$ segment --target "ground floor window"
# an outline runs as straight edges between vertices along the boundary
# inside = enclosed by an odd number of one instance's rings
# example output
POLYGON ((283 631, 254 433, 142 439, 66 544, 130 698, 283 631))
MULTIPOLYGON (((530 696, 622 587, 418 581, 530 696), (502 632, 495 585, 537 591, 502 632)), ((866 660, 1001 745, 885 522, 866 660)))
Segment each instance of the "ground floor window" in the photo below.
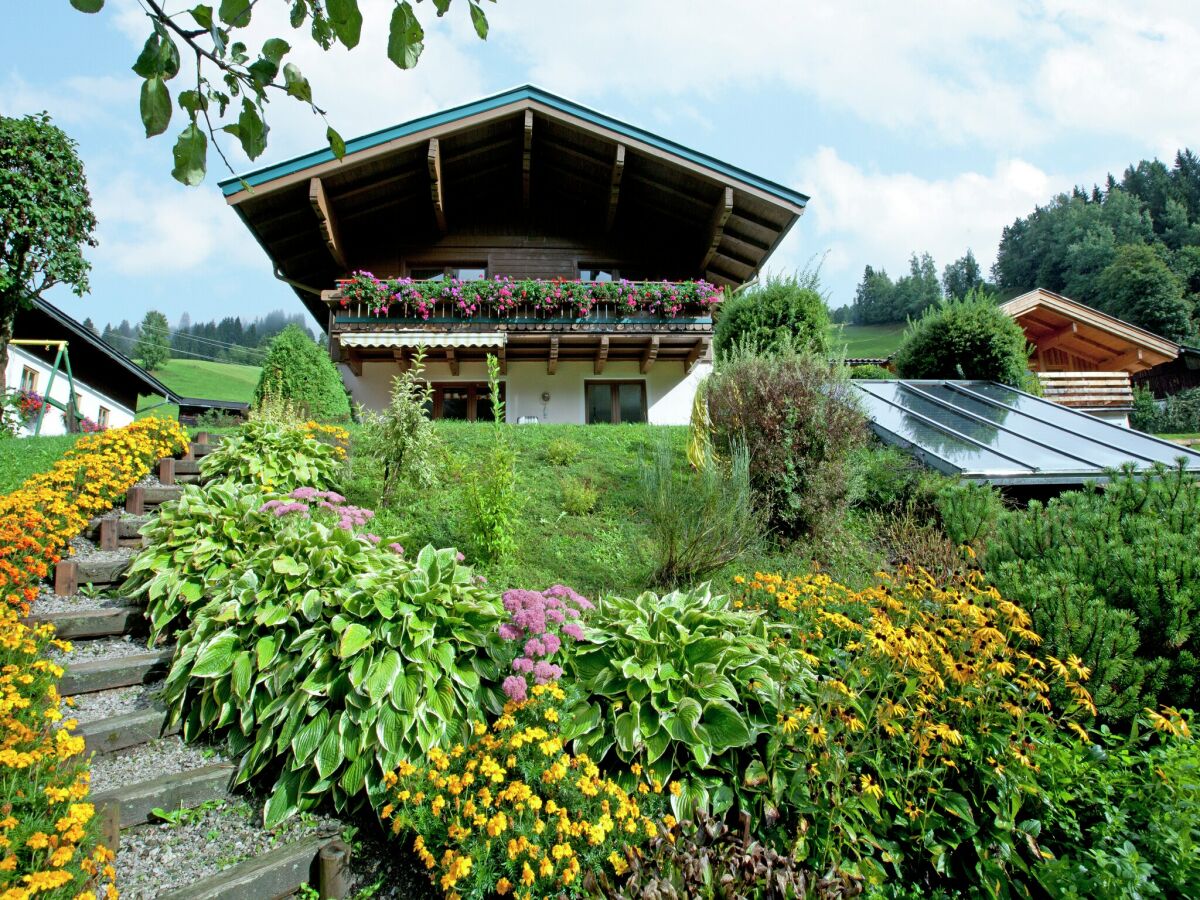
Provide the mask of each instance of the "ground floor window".
POLYGON ((27 366, 22 369, 20 381, 20 390, 23 392, 32 392, 36 391, 38 378, 38 372, 27 366))
MULTIPOLYGON (((488 385, 484 382, 476 383, 444 383, 431 385, 432 395, 427 410, 431 418, 490 422, 494 420, 493 408, 488 385)), ((501 400, 505 399, 505 386, 503 382, 499 385, 501 400)))
POLYGON ((590 381, 585 383, 586 420, 588 424, 605 423, 643 423, 647 421, 647 412, 645 383, 641 381, 590 381))
POLYGON ((100 406, 98 411, 97 424, 102 428, 109 428, 110 410, 104 406, 100 406))

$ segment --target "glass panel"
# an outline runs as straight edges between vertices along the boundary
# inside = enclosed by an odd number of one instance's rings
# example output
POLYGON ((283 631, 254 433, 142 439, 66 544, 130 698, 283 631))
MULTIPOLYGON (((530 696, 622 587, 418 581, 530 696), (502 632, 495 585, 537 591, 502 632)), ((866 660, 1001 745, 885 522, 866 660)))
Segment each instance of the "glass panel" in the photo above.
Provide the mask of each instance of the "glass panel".
POLYGON ((579 280, 585 282, 611 282, 613 278, 612 272, 599 269, 580 269, 579 274, 579 280))
POLYGON ((620 417, 621 423, 640 423, 646 421, 643 409, 644 385, 640 383, 630 383, 617 385, 620 417))
POLYGON ((442 392, 442 419, 466 420, 468 416, 469 389, 464 388, 444 388, 442 392))
POLYGON ((586 420, 589 424, 608 423, 612 422, 612 386, 608 384, 588 384, 586 390, 587 414, 586 420))
POLYGON ((414 268, 410 270, 409 277, 414 280, 435 281, 441 281, 445 280, 445 272, 443 268, 440 267, 436 268, 414 268))
POLYGON ((464 267, 454 270, 455 277, 462 281, 484 280, 487 276, 486 267, 464 267))

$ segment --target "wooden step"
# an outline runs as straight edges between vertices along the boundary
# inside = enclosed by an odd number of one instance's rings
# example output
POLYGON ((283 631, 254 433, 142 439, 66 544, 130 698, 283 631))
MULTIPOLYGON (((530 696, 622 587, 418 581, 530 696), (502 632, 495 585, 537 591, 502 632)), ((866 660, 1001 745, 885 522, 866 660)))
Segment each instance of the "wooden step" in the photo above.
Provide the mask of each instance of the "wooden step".
POLYGON ((143 607, 129 605, 116 607, 40 614, 36 613, 28 617, 27 622, 32 625, 50 624, 55 627, 56 637, 63 639, 77 639, 140 633, 144 633, 147 625, 143 607))
POLYGON ((166 676, 173 653, 172 648, 112 658, 69 664, 59 686, 60 693, 65 696, 153 682, 166 676))
POLYGON ((132 515, 143 515, 148 509, 166 502, 178 499, 182 494, 182 485, 140 485, 129 489, 126 496, 125 511, 132 515))
POLYGON ((193 443, 191 446, 191 454, 196 459, 202 458, 212 452, 216 449, 216 444, 204 443, 193 443))
POLYGON ((338 839, 331 836, 314 835, 294 843, 275 848, 186 887, 161 895, 160 900, 268 900, 293 894, 306 885, 320 887, 321 898, 341 898, 346 896, 346 877, 334 878, 329 875, 330 860, 336 858, 332 865, 344 870, 349 858, 348 848, 338 839))
POLYGON ((119 518, 105 517, 99 517, 92 519, 84 532, 84 536, 93 541, 99 542, 102 522, 110 521, 116 524, 108 527, 115 527, 116 536, 119 540, 140 539, 140 529, 150 520, 150 516, 136 516, 124 515, 119 518))
POLYGON ((156 707, 152 707, 88 722, 80 723, 75 733, 85 739, 86 752, 93 752, 98 754, 111 753, 177 733, 180 729, 180 723, 165 728, 166 710, 156 707))
POLYGON ((177 459, 175 462, 175 474, 178 481, 179 476, 198 475, 200 471, 198 462, 193 459, 177 459))
POLYGON ((105 805, 119 805, 120 828, 149 822, 153 809, 158 808, 166 810, 195 806, 210 800, 217 800, 226 797, 235 768, 230 762, 205 766, 179 773, 174 773, 92 794, 89 799, 98 807, 105 805))
POLYGON ((60 596, 72 596, 76 594, 80 585, 89 584, 96 586, 110 585, 124 580, 124 575, 133 560, 131 555, 103 551, 95 555, 81 558, 68 558, 55 565, 55 593, 60 596))

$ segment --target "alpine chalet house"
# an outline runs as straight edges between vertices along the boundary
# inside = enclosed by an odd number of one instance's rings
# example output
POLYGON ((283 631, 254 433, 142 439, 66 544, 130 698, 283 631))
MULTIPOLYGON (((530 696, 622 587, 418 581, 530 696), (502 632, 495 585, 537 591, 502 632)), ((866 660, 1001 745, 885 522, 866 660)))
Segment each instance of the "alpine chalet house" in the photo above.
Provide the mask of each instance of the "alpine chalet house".
POLYGON ((222 182, 226 197, 325 332, 353 398, 371 409, 386 406, 392 379, 425 347, 425 378, 432 386, 435 418, 490 419, 485 360, 490 353, 499 363, 509 422, 686 424, 697 383, 710 367, 713 314, 725 291, 750 282, 806 207, 806 195, 528 85, 348 141, 342 161, 325 149, 222 182))

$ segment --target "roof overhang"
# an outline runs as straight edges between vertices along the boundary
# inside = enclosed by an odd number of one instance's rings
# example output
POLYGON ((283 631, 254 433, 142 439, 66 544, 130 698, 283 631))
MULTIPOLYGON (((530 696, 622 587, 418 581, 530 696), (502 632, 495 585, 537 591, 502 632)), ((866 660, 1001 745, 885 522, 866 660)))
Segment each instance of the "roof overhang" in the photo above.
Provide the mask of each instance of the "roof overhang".
POLYGON ((461 234, 495 233, 580 238, 583 245, 631 249, 671 270, 630 277, 701 278, 733 287, 753 279, 807 206, 807 195, 540 89, 525 86, 347 141, 341 161, 326 148, 220 182, 225 196, 270 257, 278 275, 290 283, 324 328, 327 319, 318 294, 355 268, 370 268, 397 248, 451 243, 461 234))
POLYGON ((1036 354, 1056 349, 1078 358, 1100 371, 1123 371, 1133 374, 1179 357, 1180 345, 1153 333, 1056 293, 1039 288, 1021 295, 1003 304, 1001 308, 1021 325, 1036 354))
POLYGON ((338 339, 342 347, 360 349, 394 349, 427 347, 432 348, 493 348, 506 346, 507 338, 506 332, 457 332, 449 333, 415 332, 353 332, 339 334, 338 339))

